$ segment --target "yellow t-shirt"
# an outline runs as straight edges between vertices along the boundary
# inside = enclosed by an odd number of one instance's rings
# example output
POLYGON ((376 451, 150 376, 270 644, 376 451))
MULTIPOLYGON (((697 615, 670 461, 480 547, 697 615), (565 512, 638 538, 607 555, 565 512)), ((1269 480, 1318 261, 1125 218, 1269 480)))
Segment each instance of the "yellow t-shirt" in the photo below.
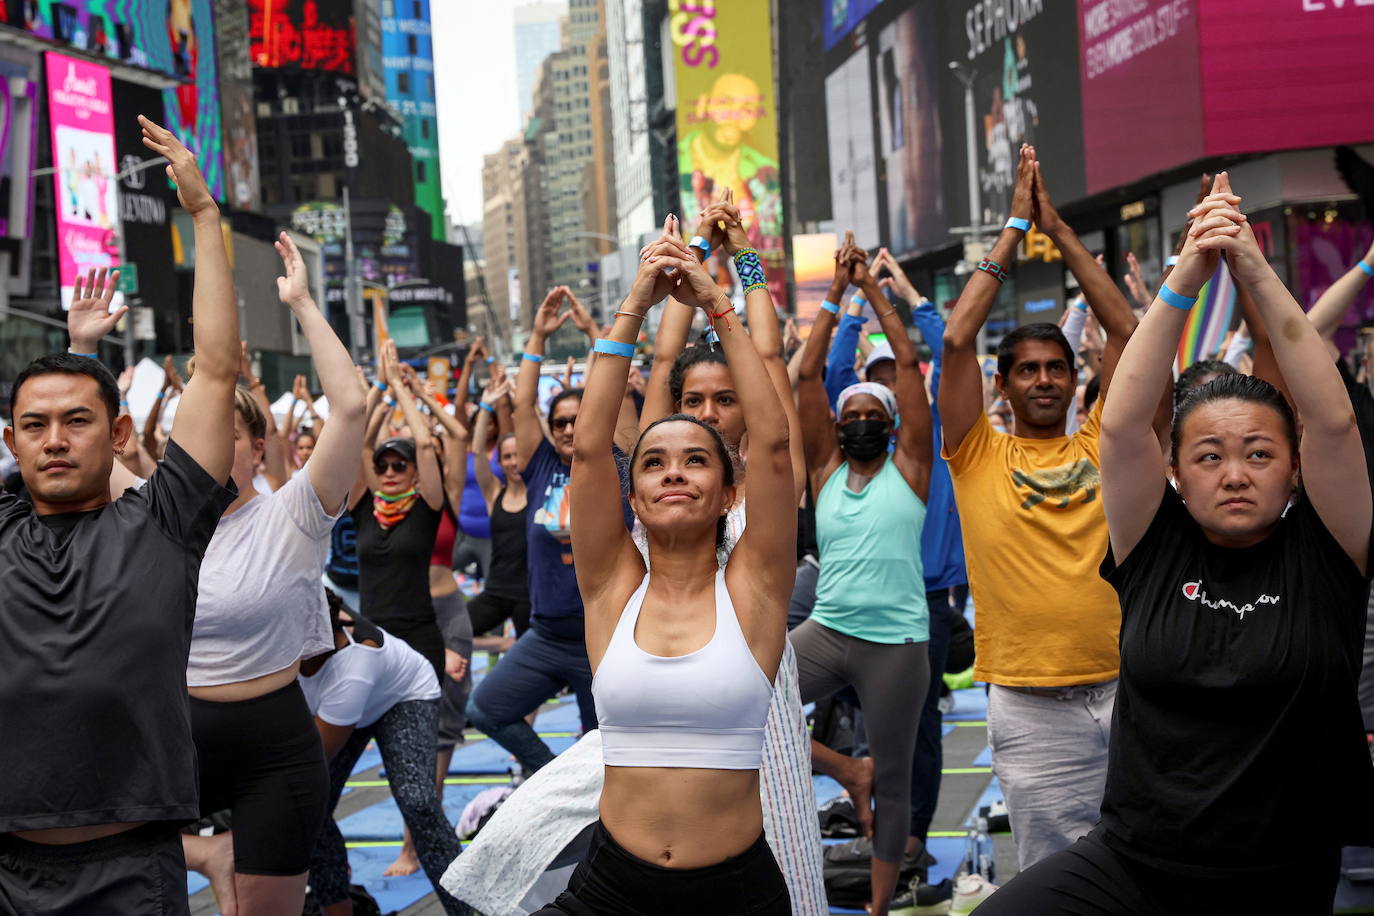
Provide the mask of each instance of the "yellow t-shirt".
POLYGON ((1086 423, 1074 435, 1042 440, 1000 434, 982 414, 953 455, 945 449, 961 520, 970 589, 976 610, 976 680, 1007 686, 1061 686, 1102 682, 1118 676, 1120 611, 1116 593, 1098 573, 1109 539, 1102 503, 1099 449, 1101 398, 1086 423))

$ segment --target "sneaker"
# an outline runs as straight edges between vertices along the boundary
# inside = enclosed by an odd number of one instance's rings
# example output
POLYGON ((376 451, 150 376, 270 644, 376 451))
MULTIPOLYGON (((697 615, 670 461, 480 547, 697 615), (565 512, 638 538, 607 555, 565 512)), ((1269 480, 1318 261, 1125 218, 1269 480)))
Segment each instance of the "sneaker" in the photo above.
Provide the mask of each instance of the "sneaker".
POLYGON ((998 888, 979 875, 962 875, 955 884, 950 907, 948 911, 949 916, 966 916, 993 893, 998 888))
POLYGON ((941 696, 938 700, 937 705, 941 716, 949 715, 954 711, 956 704, 954 695, 952 693, 941 696))
POLYGON ((953 882, 948 878, 936 885, 931 885, 914 881, 894 897, 889 910, 890 916, 944 916, 950 912, 953 889, 953 882))
POLYGON ((1010 833, 1009 816, 1004 801, 999 800, 988 806, 984 806, 979 809, 979 815, 987 819, 987 830, 988 834, 999 833, 1010 833))
POLYGON ((846 796, 837 796, 822 804, 818 810, 820 832, 823 837, 832 838, 859 837, 861 832, 856 810, 851 799, 846 796))

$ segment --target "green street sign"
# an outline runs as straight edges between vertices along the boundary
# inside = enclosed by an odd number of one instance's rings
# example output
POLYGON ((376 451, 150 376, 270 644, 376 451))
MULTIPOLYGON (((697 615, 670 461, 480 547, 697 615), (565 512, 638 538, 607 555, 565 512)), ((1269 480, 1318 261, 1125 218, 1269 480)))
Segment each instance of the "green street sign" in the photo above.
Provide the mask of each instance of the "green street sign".
POLYGON ((132 263, 119 266, 120 276, 118 286, 119 292, 129 295, 137 294, 139 286, 137 265, 132 263))

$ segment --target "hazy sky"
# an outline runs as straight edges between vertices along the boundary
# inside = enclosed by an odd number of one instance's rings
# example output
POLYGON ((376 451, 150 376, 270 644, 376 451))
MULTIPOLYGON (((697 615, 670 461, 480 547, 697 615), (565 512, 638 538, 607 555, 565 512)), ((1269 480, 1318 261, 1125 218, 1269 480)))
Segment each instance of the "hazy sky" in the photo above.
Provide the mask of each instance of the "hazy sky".
POLYGON ((442 182, 451 220, 469 224, 480 223, 482 214, 481 157, 496 150, 520 128, 515 85, 514 0, 433 0, 431 9, 442 182))

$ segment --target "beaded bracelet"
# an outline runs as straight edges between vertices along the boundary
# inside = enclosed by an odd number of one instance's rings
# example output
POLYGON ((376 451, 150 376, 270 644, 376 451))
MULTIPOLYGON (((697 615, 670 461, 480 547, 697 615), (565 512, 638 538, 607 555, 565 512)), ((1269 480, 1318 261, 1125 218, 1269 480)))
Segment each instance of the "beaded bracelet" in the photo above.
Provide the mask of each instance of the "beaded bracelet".
POLYGON ((1000 283, 1004 282, 1008 276, 1008 272, 1002 266, 988 258, 984 258, 977 263, 976 269, 987 273, 993 277, 1000 283))
POLYGON ((746 248, 735 254, 734 258, 737 271, 746 294, 757 289, 767 289, 767 281, 758 252, 751 248, 746 248))

